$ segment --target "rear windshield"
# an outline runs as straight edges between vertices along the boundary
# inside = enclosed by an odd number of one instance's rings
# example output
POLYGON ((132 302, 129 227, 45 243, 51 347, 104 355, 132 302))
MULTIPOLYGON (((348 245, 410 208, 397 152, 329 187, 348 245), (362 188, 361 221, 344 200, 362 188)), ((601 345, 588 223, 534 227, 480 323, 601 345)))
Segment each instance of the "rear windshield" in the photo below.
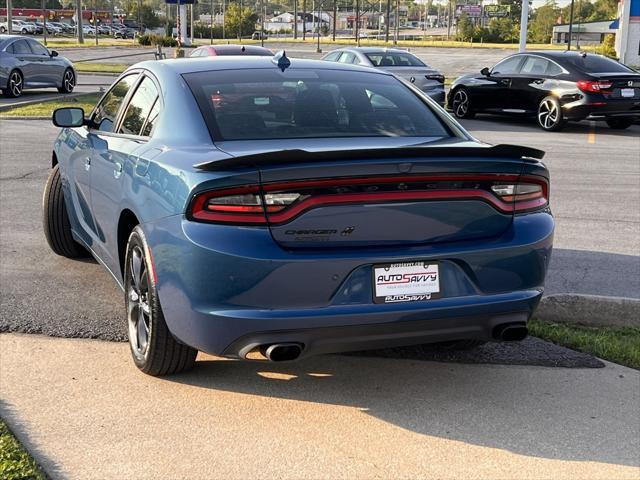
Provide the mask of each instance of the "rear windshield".
POLYGON ((303 138, 367 137, 450 137, 449 131, 431 109, 408 88, 392 76, 352 71, 297 69, 290 68, 282 72, 276 67, 272 69, 213 71, 184 74, 185 79, 195 96, 209 129, 216 140, 282 139, 303 138))
POLYGON ((415 66, 422 67, 426 66, 420 59, 408 53, 397 53, 381 52, 379 53, 367 53, 366 56, 371 61, 374 66, 379 67, 391 66, 398 67, 404 67, 415 66))
POLYGON ((233 56, 240 55, 263 56, 273 56, 273 53, 266 49, 263 49, 259 47, 215 47, 215 49, 217 56, 233 56))
POLYGON ((602 56, 588 54, 584 56, 569 56, 565 59, 569 64, 586 73, 634 73, 631 69, 618 62, 602 56))

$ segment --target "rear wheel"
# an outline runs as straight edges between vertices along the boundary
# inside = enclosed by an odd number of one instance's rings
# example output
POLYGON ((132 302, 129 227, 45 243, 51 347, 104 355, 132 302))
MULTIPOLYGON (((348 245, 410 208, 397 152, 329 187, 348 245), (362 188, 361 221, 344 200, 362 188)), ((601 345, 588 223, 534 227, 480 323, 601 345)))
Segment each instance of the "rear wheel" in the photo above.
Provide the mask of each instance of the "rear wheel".
POLYGON ((459 118, 468 119, 472 118, 476 115, 472 109, 470 96, 468 92, 465 88, 459 88, 454 92, 454 96, 452 102, 452 109, 455 116, 459 118))
POLYGON ((558 99, 552 96, 547 96, 539 104, 537 116, 538 123, 545 131, 560 131, 567 123, 564 118, 560 103, 559 103, 558 99))
POLYGON ((43 197, 43 227, 46 239, 52 251, 57 254, 69 258, 77 258, 85 255, 85 251, 83 247, 74 240, 71 232, 71 228, 64 198, 64 193, 58 164, 53 169, 47 181, 43 197))
POLYGON ((23 90, 24 84, 24 80, 21 72, 17 70, 14 70, 10 73, 8 82, 7 87, 4 91, 7 96, 14 98, 21 96, 23 90))
POLYGON ((75 79, 75 75, 72 69, 68 67, 65 71, 63 75, 62 85, 57 89, 61 93, 71 93, 75 87, 76 80, 75 79))
POLYGON ((129 344, 134 362, 142 372, 155 376, 172 374, 192 369, 198 351, 178 342, 171 334, 166 324, 159 301, 148 254, 149 248, 142 230, 138 225, 130 235, 127 246, 125 263, 124 282, 129 344))
POLYGON ((629 127, 634 123, 634 119, 622 118, 612 118, 606 120, 607 125, 612 129, 621 130, 625 129, 629 127))

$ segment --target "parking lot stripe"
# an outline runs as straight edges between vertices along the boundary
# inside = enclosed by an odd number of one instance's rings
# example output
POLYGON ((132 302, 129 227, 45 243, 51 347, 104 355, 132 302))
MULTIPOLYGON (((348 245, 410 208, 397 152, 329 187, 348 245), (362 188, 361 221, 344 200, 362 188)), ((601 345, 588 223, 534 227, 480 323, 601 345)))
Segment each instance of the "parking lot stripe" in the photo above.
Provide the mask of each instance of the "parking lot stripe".
POLYGON ((595 134, 596 126, 596 122, 594 121, 590 121, 590 124, 588 136, 588 143, 591 144, 595 144, 596 140, 596 132, 595 134))

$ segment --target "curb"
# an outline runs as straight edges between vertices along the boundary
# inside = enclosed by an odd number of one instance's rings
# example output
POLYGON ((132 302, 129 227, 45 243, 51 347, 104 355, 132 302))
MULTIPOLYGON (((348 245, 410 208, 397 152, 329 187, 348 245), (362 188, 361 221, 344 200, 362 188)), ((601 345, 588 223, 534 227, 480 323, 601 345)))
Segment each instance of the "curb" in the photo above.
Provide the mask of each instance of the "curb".
POLYGON ((556 323, 564 323, 577 324, 596 327, 640 327, 640 299, 579 294, 556 294, 543 297, 538 307, 534 317, 543 320, 556 323))
POLYGON ((0 120, 51 120, 51 116, 4 116, 0 115, 0 120))
POLYGON ((45 102, 53 101, 57 100, 61 98, 68 99, 89 95, 101 92, 98 91, 94 91, 90 92, 78 92, 67 94, 57 94, 53 93, 45 97, 41 97, 36 99, 27 100, 15 103, 9 104, 0 105, 0 112, 17 108, 45 102))

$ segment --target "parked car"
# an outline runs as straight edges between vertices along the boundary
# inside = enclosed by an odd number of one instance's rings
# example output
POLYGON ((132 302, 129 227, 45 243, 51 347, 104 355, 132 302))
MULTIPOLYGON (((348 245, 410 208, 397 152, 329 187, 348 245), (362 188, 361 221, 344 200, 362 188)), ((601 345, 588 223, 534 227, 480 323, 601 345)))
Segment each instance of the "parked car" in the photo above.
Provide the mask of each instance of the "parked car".
POLYGON ((355 47, 335 50, 324 56, 322 60, 343 63, 348 63, 372 67, 387 71, 403 79, 412 83, 426 94, 443 106, 445 99, 444 83, 445 79, 444 75, 426 64, 416 56, 404 50, 374 47, 355 47))
POLYGON ((476 141, 449 115, 425 99, 417 88, 384 71, 350 65, 277 56, 224 57, 211 62, 190 59, 140 62, 123 73, 88 116, 79 107, 55 110, 53 124, 63 128, 52 149, 53 167, 44 192, 44 232, 53 252, 73 259, 88 250, 105 266, 125 293, 126 321, 133 362, 148 375, 163 375, 191 368, 198 350, 234 358, 286 361, 314 354, 454 340, 464 347, 490 340, 520 340, 527 335, 527 322, 540 300, 552 246, 554 223, 549 207, 549 172, 539 160, 544 152, 520 146, 491 146, 476 141))
POLYGON ((39 35, 43 34, 44 30, 43 24, 38 22, 32 21, 28 21, 30 22, 24 22, 35 27, 35 34, 39 35))
POLYGON ((612 129, 625 129, 640 118, 640 74, 618 62, 603 56, 590 53, 571 51, 546 51, 542 52, 529 52, 512 55, 502 60, 492 68, 483 68, 479 74, 471 74, 460 77, 451 86, 447 106, 458 118, 471 118, 477 113, 535 116, 540 127, 549 131, 560 131, 569 121, 592 120, 604 120, 612 129))
MULTIPOLYGON (((27 34, 36 34, 36 25, 19 20, 12 20, 12 32, 18 34, 16 33, 27 34)), ((8 32, 7 22, 3 22, 5 23, 0 24, 0 34, 4 34, 8 32)))
POLYGON ((273 56, 273 52, 268 49, 262 47, 250 45, 239 45, 230 44, 226 45, 213 45, 198 47, 191 52, 190 57, 224 56, 235 55, 262 56, 273 56))
POLYGON ((254 40, 260 40, 262 39, 267 40, 268 38, 267 34, 265 32, 261 31, 256 31, 252 34, 251 39, 254 40))
MULTIPOLYGON (((55 24, 54 22, 46 22, 47 33, 53 35, 57 35, 63 33, 63 29, 55 24)), ((45 24, 42 22, 36 21, 32 23, 34 23, 38 29, 37 33, 42 34, 44 30, 45 24)))
POLYGON ((124 28, 114 32, 114 38, 127 39, 133 39, 139 34, 136 30, 128 28, 124 28))
POLYGON ((75 27, 71 25, 61 22, 47 22, 48 25, 51 25, 59 28, 61 32, 61 33, 65 34, 70 33, 74 33, 75 31, 75 27))
POLYGON ((76 74, 72 62, 61 56, 55 51, 50 51, 34 39, 11 35, 0 35, 0 88, 5 96, 14 97, 19 97, 25 89, 55 87, 62 93, 71 93, 75 87, 76 81, 76 74))
POLYGON ((96 30, 93 26, 87 25, 83 25, 82 28, 84 34, 89 36, 93 36, 96 35, 96 30))

